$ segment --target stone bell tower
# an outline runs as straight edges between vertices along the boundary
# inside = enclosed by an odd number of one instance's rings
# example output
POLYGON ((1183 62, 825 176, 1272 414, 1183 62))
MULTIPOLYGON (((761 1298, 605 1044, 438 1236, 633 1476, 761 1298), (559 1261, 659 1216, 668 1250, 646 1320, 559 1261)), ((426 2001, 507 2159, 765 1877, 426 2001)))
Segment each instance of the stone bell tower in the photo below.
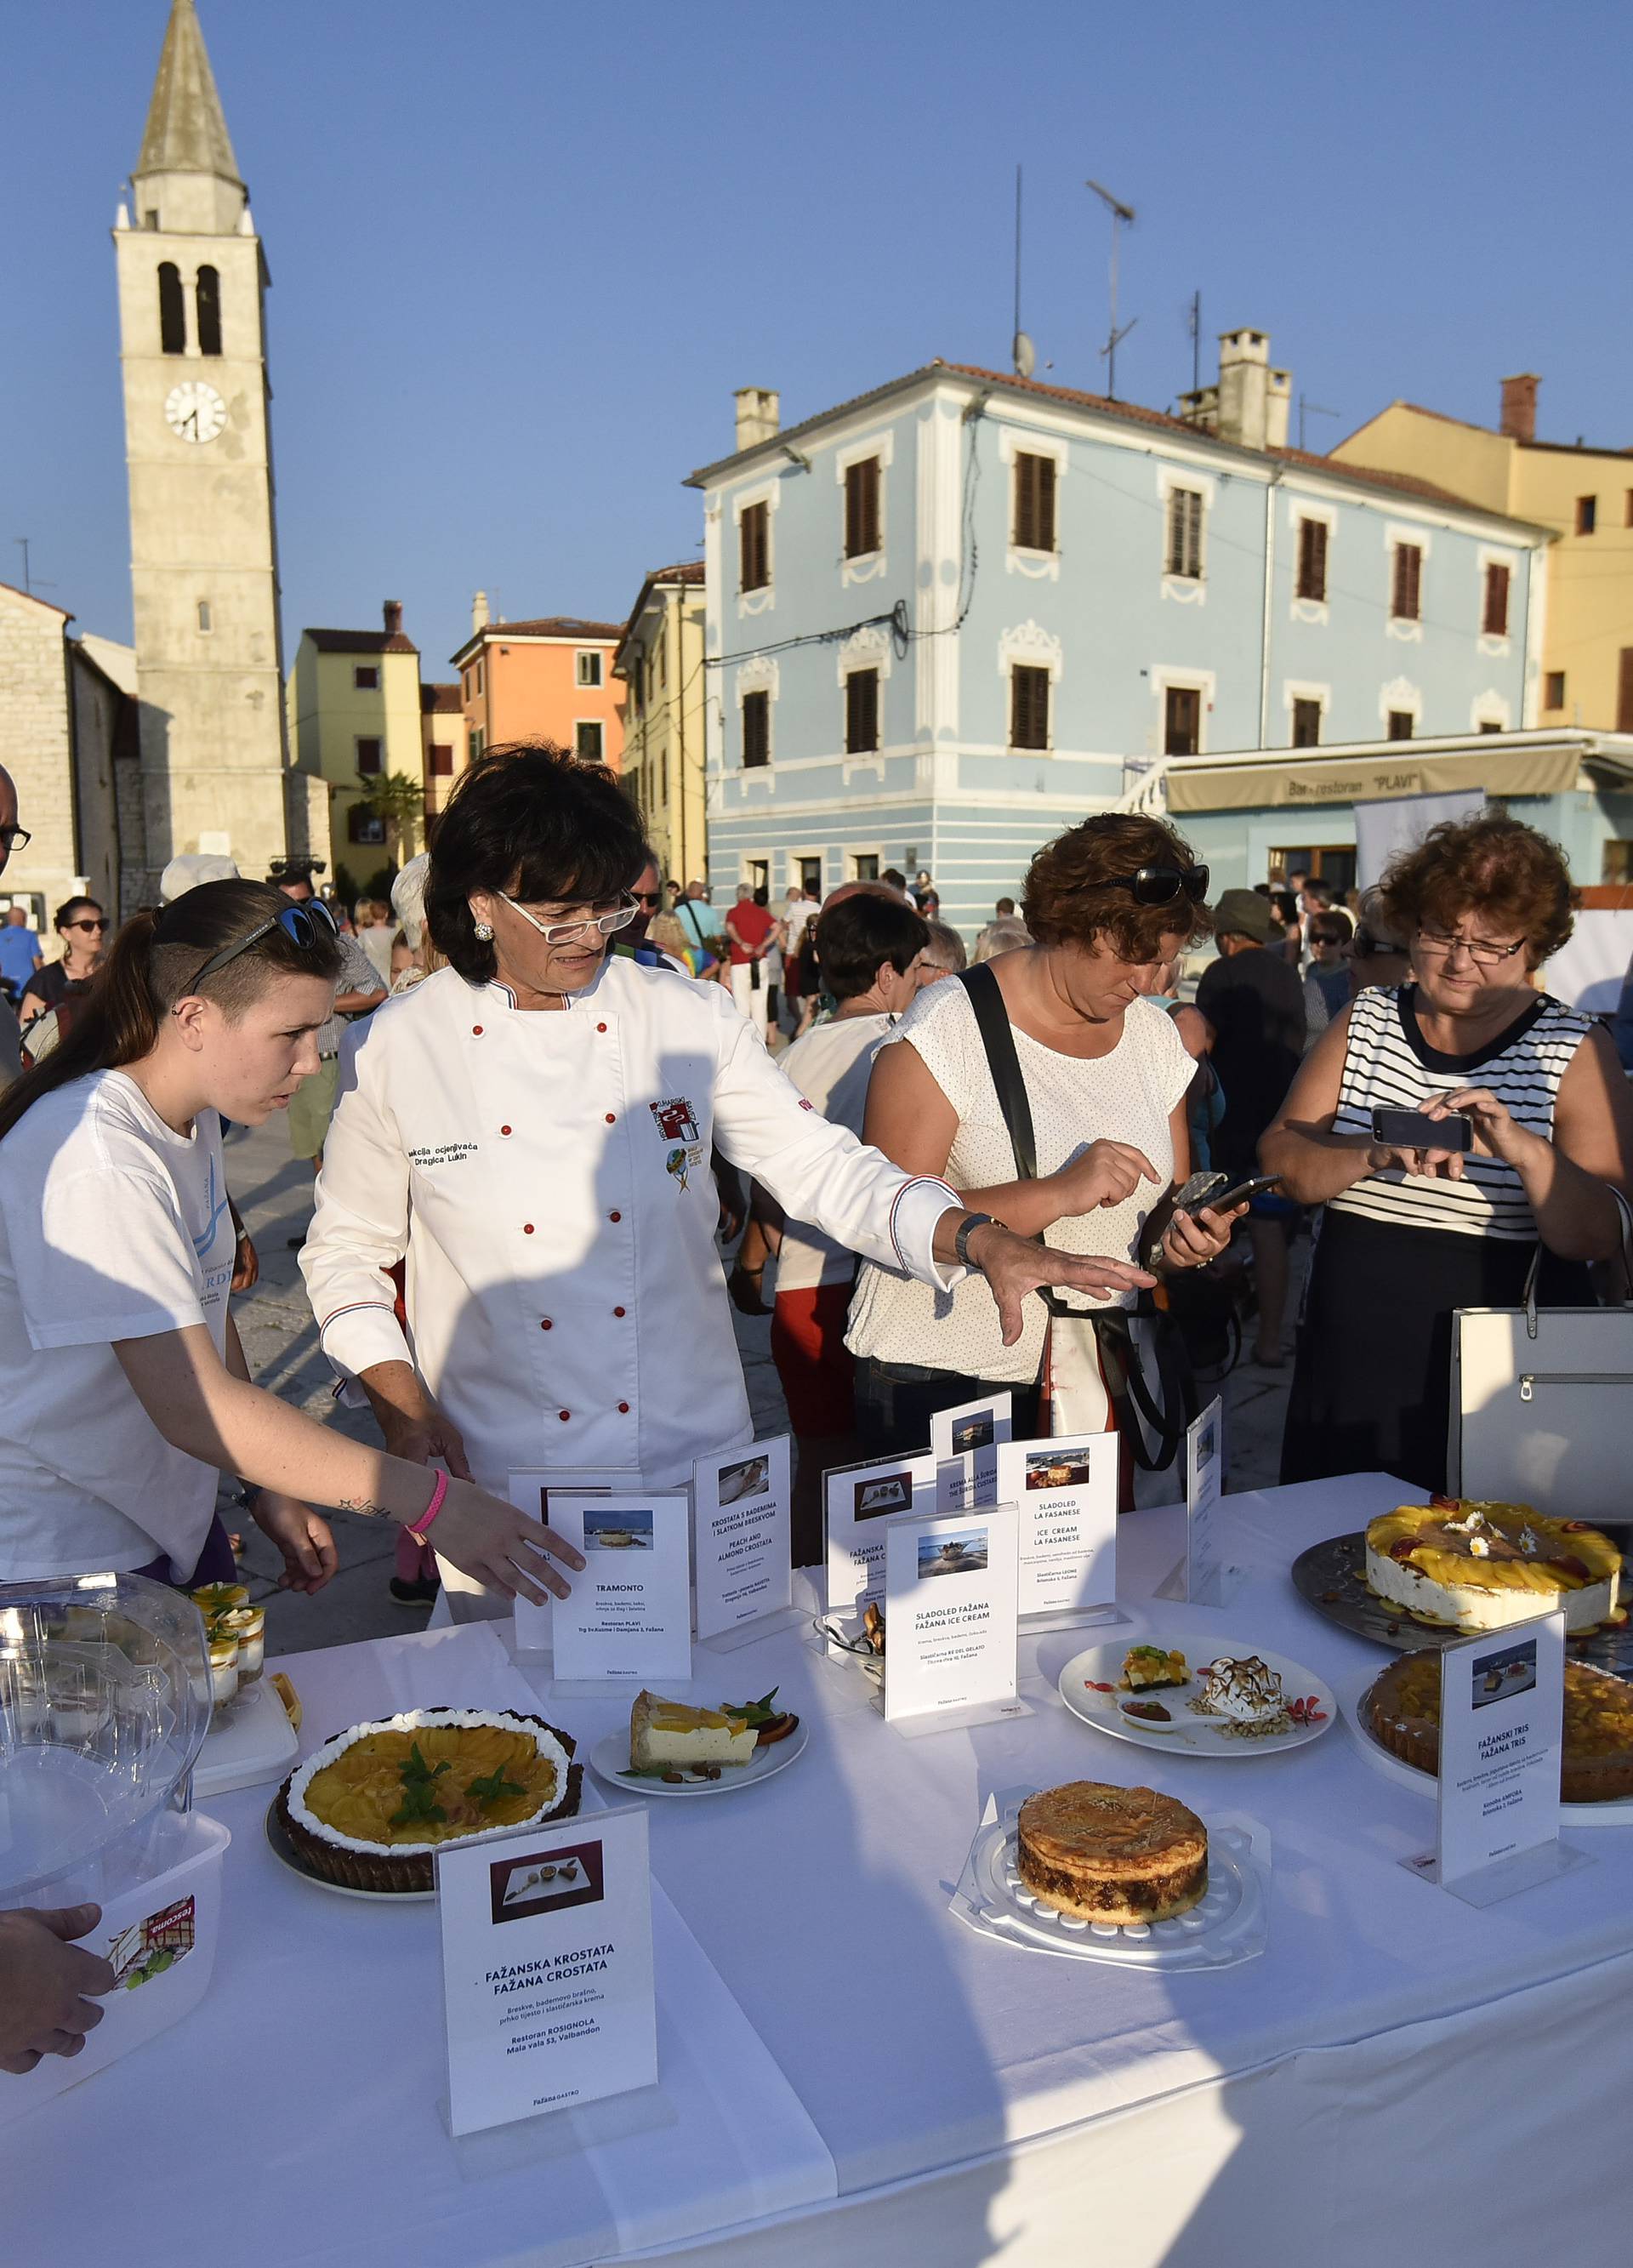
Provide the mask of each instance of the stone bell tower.
POLYGON ((128 886, 154 895, 158 873, 173 853, 201 849, 225 850, 247 875, 261 876, 289 849, 276 554, 262 305, 269 277, 225 124, 193 0, 173 0, 128 208, 121 203, 115 226, 148 876, 128 886))

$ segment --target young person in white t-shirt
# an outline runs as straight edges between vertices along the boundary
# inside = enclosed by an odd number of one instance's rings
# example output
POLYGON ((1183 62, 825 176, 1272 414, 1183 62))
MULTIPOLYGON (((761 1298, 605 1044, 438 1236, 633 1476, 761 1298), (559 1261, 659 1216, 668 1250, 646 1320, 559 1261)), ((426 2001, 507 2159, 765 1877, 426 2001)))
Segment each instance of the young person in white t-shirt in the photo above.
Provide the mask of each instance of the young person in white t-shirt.
MULTIPOLYGON (((770 1340, 798 1450, 793 1498, 794 1563, 814 1564, 823 1550, 820 1487, 822 1470, 854 1456, 853 1359, 842 1343, 857 1257, 810 1225, 787 1221, 772 1198, 756 1185, 752 1207, 778 1266, 770 1340)), ((881 894, 858 893, 829 905, 813 927, 826 987, 837 1004, 834 1016, 794 1042, 782 1058, 783 1069, 819 1114, 860 1136, 874 1046, 915 998, 929 971, 930 927, 911 907, 881 894)))
POLYGON ((125 924, 69 1037, 0 1099, 0 1582, 116 1570, 184 1585, 232 1578, 232 1553, 213 1510, 220 1474, 235 1473, 250 1485, 250 1512, 283 1555, 283 1586, 311 1592, 327 1583, 337 1563, 328 1527, 306 1498, 434 1533, 438 1548, 470 1575, 534 1601, 568 1587, 540 1553, 582 1566, 580 1556, 539 1523, 459 1479, 349 1440, 253 1386, 227 1302, 235 1240, 222 1170, 220 1117, 263 1123, 317 1068, 315 1035, 330 1012, 342 963, 333 921, 320 903, 296 906, 275 886, 236 880, 209 882, 125 924))

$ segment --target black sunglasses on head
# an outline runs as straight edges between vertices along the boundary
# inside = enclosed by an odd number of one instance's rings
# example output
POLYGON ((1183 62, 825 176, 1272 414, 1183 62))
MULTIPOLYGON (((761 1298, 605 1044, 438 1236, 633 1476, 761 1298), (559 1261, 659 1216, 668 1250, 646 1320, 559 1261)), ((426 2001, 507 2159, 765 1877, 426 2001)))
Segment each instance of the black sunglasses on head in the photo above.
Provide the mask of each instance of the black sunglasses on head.
POLYGON ((331 910, 321 900, 314 898, 305 902, 289 904, 239 939, 210 957, 191 981, 193 990, 271 932, 274 928, 281 928, 294 945, 302 952, 312 952, 338 936, 338 925, 331 910))
POLYGON ((1151 906, 1170 903, 1183 895, 1194 904, 1201 904, 1206 897, 1210 873, 1207 865, 1198 865, 1188 870, 1164 865, 1146 865, 1130 875, 1112 878, 1107 887, 1128 888, 1138 904, 1151 906))

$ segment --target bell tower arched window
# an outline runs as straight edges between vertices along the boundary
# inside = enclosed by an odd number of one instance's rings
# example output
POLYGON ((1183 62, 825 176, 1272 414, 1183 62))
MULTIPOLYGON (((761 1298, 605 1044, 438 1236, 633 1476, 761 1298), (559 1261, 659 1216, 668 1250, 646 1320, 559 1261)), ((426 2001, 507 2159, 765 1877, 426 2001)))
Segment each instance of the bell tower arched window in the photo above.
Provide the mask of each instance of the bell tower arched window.
POLYGON ((219 276, 216 267, 206 265, 198 269, 195 290, 196 335, 200 353, 204 356, 220 356, 222 349, 219 276))
POLYGON ((173 262, 164 261, 158 270, 161 348, 165 354, 183 354, 186 350, 186 318, 184 295, 179 270, 173 262))

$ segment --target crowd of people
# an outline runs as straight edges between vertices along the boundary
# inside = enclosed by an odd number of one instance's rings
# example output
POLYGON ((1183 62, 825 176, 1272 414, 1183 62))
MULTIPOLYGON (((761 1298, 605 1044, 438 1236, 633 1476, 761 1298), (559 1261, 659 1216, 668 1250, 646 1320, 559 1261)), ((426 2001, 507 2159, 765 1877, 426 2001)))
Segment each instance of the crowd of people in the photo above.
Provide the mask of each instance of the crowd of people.
MULTIPOLYGON (((490 752, 460 781, 426 854, 348 914, 299 871, 257 880, 199 857, 173 861, 155 905, 110 933, 102 908, 77 897, 56 910, 61 957, 48 962, 26 916, 0 925, 0 971, 21 1017, 0 1109, 0 1582, 115 1568, 186 1587, 233 1574, 220 1484, 229 1475, 296 1590, 317 1590, 335 1572, 334 1506, 394 1526, 400 1597, 446 1592, 456 1620, 566 1592, 581 1557, 514 1497, 518 1475, 604 1471, 673 1486, 699 1457, 753 1438, 731 1306, 766 1312, 796 1443, 795 1558, 820 1557, 822 1470, 855 1456, 920 1448, 934 1411, 1003 1388, 1021 1434, 1115 1430, 1127 1469, 1151 1446, 1129 1403, 1151 1305, 1252 1258, 1259 1362, 1284 1364, 1291 1242, 1312 1219, 1314 1244, 1285 1423, 1284 1479, 1381 1468, 1429 1491, 1445 1481, 1452 1318, 1459 1306, 1513 1304, 1540 1244, 1542 1301, 1579 1303, 1621 1241, 1616 1190, 1633 1190, 1633 1102, 1609 1035, 1534 982, 1570 932, 1571 885, 1556 846, 1503 816, 1437 828, 1352 905, 1313 885, 1219 891, 1182 837, 1151 816, 1092 816, 1043 848, 967 954, 926 872, 851 880, 819 900, 797 886, 777 909, 750 883, 720 912, 702 881, 666 881, 634 808, 605 769, 528 747, 490 752), (229 1304, 256 1267, 227 1191, 221 1130, 283 1114, 317 1182, 299 1262, 324 1351, 347 1398, 373 1411, 378 1447, 324 1427, 253 1382, 229 1304), (1465 1122, 1467 1146, 1394 1147, 1376 1137, 1378 1105, 1465 1122), (1173 1197, 1203 1167, 1224 1180, 1188 1207, 1173 1197), (1213 939, 1193 1000, 1184 972, 1213 939)), ((83 1915, 0 1918, 1 2068, 75 2051, 105 1987, 82 1949, 83 1915)), ((11 783, 0 773, 0 867, 23 835, 11 783)))

